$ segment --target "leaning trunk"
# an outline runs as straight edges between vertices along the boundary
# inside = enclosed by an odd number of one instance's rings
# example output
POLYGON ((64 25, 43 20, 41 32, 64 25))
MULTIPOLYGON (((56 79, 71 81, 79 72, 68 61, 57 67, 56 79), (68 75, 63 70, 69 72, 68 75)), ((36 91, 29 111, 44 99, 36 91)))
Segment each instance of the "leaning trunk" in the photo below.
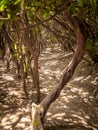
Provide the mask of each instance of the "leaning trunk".
POLYGON ((59 96, 61 91, 64 87, 69 81, 72 77, 77 66, 80 62, 83 56, 85 48, 85 44, 86 38, 85 33, 83 29, 85 29, 81 26, 83 25, 79 22, 79 20, 73 17, 72 17, 70 13, 67 13, 66 15, 66 19, 68 23, 68 24, 73 30, 76 36, 77 44, 77 46, 73 57, 66 69, 63 71, 63 75, 62 73, 59 81, 59 84, 45 97, 39 105, 34 108, 33 106, 33 110, 32 113, 33 125, 32 123, 33 127, 33 130, 43 130, 42 129, 42 127, 41 128, 41 129, 38 128, 40 127, 38 126, 44 126, 40 123, 43 123, 43 121, 45 114, 46 114, 49 107, 58 97, 59 96), (39 113, 39 116, 34 116, 34 114, 35 110, 38 115, 39 113), (39 118, 36 117, 40 117, 40 121, 39 118), (36 128, 34 126, 35 124, 36 128), (37 123, 34 123, 35 122, 37 123))

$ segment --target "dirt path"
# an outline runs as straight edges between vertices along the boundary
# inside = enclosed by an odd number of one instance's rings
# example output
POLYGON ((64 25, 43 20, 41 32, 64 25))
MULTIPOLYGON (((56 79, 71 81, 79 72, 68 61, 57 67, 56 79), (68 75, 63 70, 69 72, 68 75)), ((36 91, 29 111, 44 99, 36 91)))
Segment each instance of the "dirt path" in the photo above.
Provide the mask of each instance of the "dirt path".
MULTIPOLYGON (((46 122, 46 130, 98 130, 98 104, 97 100, 94 96, 93 92, 98 84, 98 67, 91 64, 89 64, 83 60, 82 60, 75 73, 72 80, 66 85, 60 96, 58 100, 52 104, 46 116, 47 121, 46 122)), ((31 100, 26 99, 22 89, 22 83, 15 76, 16 71, 15 71, 14 67, 8 72, 6 72, 6 68, 4 67, 5 61, 3 64, 0 60, 0 122, 0 130, 30 130, 31 126, 30 110, 31 100)), ((61 72, 67 65, 71 58, 71 54, 66 54, 59 49, 59 51, 58 52, 58 47, 53 48, 55 49, 47 48, 45 50, 41 55, 39 62, 40 66, 40 74, 41 90, 43 97, 51 90, 55 87, 58 82, 59 77, 61 72)), ((29 78, 28 85, 28 91, 31 86, 31 81, 29 78)))

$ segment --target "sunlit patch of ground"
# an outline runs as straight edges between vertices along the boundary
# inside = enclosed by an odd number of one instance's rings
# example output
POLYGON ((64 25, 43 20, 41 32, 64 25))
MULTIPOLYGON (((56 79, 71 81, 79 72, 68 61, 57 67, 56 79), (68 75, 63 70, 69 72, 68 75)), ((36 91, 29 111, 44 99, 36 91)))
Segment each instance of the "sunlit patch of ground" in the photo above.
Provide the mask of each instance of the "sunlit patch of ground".
MULTIPOLYGON (((97 85, 98 87, 98 71, 97 66, 93 66, 82 60, 81 64, 78 67, 72 79, 65 87, 62 91, 58 99, 51 105, 47 114, 45 118, 46 118, 45 123, 46 130, 98 130, 98 109, 97 98, 95 98, 93 92, 96 88, 97 85)), ((31 128, 31 99, 26 99, 25 95, 24 94, 21 80, 18 80, 15 76, 16 72, 13 68, 13 66, 9 72, 6 71, 5 64, 0 61, 0 130, 30 130, 31 128)), ((46 50, 42 52, 39 62, 40 68, 40 78, 42 97, 43 99, 58 83, 58 79, 59 81, 60 74, 67 65, 69 62, 73 54, 71 53, 67 54, 56 47, 54 49, 48 48, 44 49, 46 50)), ((29 91, 32 87, 32 81, 28 76, 28 88, 29 94, 33 94, 29 91)), ((34 102, 36 93, 34 90, 33 96, 31 96, 34 102)))

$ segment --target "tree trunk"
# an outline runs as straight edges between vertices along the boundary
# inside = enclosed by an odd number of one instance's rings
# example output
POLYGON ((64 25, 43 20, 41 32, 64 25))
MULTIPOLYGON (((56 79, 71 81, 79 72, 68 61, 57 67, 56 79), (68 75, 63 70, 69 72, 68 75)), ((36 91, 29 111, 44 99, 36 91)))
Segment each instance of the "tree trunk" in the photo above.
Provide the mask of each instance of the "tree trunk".
MULTIPOLYGON (((59 96, 61 91, 64 87, 69 81, 72 77, 77 66, 80 62, 83 56, 85 48, 86 37, 84 28, 82 26, 81 22, 76 18, 72 17, 70 13, 68 13, 70 12, 66 13, 66 19, 69 26, 70 27, 72 28, 76 36, 77 44, 77 45, 74 55, 72 59, 67 67, 63 72, 60 77, 59 84, 46 96, 39 105, 34 108, 33 106, 33 110, 32 112, 33 122, 37 121, 38 122, 37 116, 34 117, 34 112, 35 110, 37 114, 39 114, 40 119, 43 124, 43 120, 45 115, 46 114, 49 107, 58 97, 59 96)), ((32 129, 35 130, 41 130, 43 129, 39 129, 39 125, 43 125, 39 123, 36 123, 36 128, 32 129)), ((31 124, 34 125, 34 124, 35 123, 31 124)))
POLYGON ((21 71, 21 75, 23 82, 23 90, 25 94, 26 98, 28 98, 28 95, 26 82, 26 75, 24 71, 24 65, 22 61, 22 58, 20 61, 21 71))
POLYGON ((36 100, 37 104, 40 102, 40 94, 41 96, 40 92, 39 79, 39 71, 38 64, 38 60, 35 56, 34 61, 34 67, 33 72, 34 76, 33 74, 34 79, 33 77, 34 83, 34 87, 36 88, 37 96, 37 102, 36 100))
MULTIPOLYGON (((36 88, 37 98, 37 103, 41 102, 40 101, 40 93, 39 80, 39 76, 38 61, 39 55, 37 54, 38 50, 36 48, 36 44, 37 44, 36 40, 33 39, 33 34, 31 30, 27 29, 28 30, 24 30, 22 31, 23 35, 23 40, 27 48, 32 56, 32 57, 34 61, 33 77, 34 83, 34 87, 36 88)), ((21 19, 21 24, 22 28, 25 28, 26 25, 26 28, 29 28, 29 23, 27 18, 27 14, 25 14, 24 8, 24 4, 25 0, 22 0, 21 3, 21 9, 20 13, 21 19)))
POLYGON ((43 123, 41 122, 40 113, 40 107, 35 104, 32 104, 32 130, 43 130, 44 128, 43 127, 43 123))

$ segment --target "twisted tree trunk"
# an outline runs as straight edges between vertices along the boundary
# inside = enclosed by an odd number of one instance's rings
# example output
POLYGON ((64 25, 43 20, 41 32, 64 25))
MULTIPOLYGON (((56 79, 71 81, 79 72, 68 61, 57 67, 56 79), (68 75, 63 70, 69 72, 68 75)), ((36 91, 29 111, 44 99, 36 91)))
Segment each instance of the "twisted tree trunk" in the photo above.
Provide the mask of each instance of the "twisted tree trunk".
POLYGON ((64 87, 69 81, 72 77, 76 68, 80 62, 83 56, 85 48, 86 37, 85 32, 83 26, 79 20, 77 18, 73 17, 72 16, 70 12, 68 12, 65 14, 67 23, 72 30, 73 28, 74 34, 75 32, 77 42, 77 46, 73 57, 69 64, 65 69, 61 75, 60 78, 58 85, 46 96, 38 106, 34 107, 34 106, 33 104, 32 111, 32 122, 33 128, 31 129, 36 130, 43 130, 43 122, 45 114, 46 114, 49 107, 58 97, 59 96, 61 91, 64 87))

